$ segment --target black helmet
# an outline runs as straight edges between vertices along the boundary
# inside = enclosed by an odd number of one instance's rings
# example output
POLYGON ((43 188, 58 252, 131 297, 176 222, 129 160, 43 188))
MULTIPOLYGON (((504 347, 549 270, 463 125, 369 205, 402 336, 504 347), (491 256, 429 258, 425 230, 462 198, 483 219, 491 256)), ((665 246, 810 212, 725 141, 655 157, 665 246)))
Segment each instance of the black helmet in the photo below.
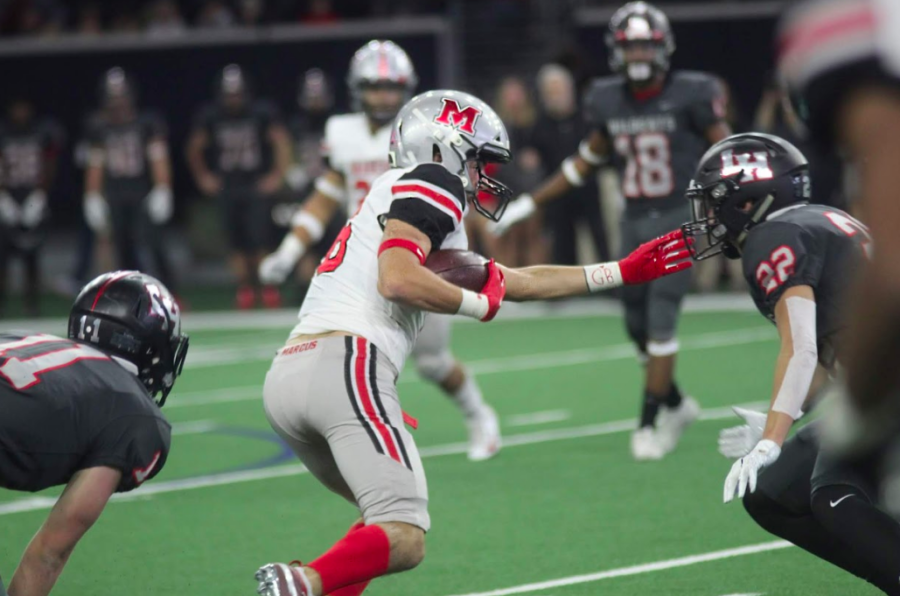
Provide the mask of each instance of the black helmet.
POLYGON ((135 84, 131 76, 122 67, 114 67, 105 72, 101 81, 100 90, 101 102, 104 106, 108 106, 114 103, 121 102, 132 104, 136 101, 136 97, 137 93, 135 84))
POLYGON ((773 212, 788 206, 808 202, 810 198, 809 168, 806 158, 794 145, 776 136, 759 133, 749 133, 731 136, 712 146, 701 159, 686 195, 693 207, 693 221, 682 226, 685 237, 707 236, 709 246, 698 252, 689 244, 694 259, 701 260, 720 253, 731 259, 740 258, 740 249, 749 231, 773 212))
POLYGON ((111 355, 116 356, 134 364, 138 370, 138 377, 152 396, 158 396, 157 403, 162 406, 182 370, 188 348, 188 337, 181 333, 180 309, 171 293, 155 278, 136 271, 118 271, 99 276, 83 288, 77 297, 70 313, 68 325, 68 338, 92 345, 111 355))
POLYGON ((651 79, 659 72, 668 72, 670 65, 670 58, 675 49, 675 40, 667 17, 662 11, 652 5, 642 1, 627 3, 616 11, 610 20, 608 32, 606 36, 606 44, 609 50, 609 64, 612 71, 623 75, 631 81, 645 82, 651 79), (654 59, 648 63, 626 63, 625 50, 630 44, 648 44, 654 48, 654 59))

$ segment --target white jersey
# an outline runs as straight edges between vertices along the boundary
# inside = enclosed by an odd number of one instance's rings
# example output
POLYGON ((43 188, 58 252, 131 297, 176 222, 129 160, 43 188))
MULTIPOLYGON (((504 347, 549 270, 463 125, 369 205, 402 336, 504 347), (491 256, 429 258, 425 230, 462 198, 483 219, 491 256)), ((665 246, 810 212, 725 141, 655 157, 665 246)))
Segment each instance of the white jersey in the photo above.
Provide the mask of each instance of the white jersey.
POLYGON ((372 134, 368 118, 363 112, 331 116, 326 123, 323 150, 323 154, 329 161, 331 168, 342 175, 345 182, 344 205, 348 216, 353 214, 365 197, 375 180, 389 169, 388 156, 392 123, 384 125, 372 134))
POLYGON ((462 221, 467 209, 465 193, 460 179, 438 164, 425 164, 414 167, 390 170, 377 178, 359 210, 348 222, 319 266, 299 313, 300 323, 292 330, 292 335, 343 331, 366 338, 388 357, 397 370, 401 370, 416 341, 426 313, 388 301, 378 291, 378 250, 382 240, 384 218, 398 219, 418 228, 432 240, 432 249, 467 249, 468 243, 462 221))

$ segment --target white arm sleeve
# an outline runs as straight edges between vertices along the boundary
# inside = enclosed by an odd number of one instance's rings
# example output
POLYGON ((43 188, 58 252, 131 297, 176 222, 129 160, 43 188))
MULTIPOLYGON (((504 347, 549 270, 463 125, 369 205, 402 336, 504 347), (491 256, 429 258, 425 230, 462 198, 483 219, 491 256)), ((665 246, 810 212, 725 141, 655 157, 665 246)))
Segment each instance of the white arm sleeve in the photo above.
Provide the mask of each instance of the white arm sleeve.
POLYGON ((789 362, 783 381, 772 406, 772 410, 786 414, 796 420, 802 416, 802 407, 807 396, 818 361, 816 333, 816 303, 806 298, 798 297, 788 297, 786 303, 790 324, 790 328, 793 346, 793 354, 789 362))

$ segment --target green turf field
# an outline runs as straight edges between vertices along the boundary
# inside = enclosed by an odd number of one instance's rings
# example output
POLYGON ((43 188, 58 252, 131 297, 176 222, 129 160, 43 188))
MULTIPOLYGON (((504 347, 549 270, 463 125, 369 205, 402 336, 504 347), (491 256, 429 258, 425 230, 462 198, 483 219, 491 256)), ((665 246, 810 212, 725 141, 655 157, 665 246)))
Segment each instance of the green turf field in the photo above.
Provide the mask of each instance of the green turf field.
MULTIPOLYGON (((455 327, 454 347, 479 375, 481 386, 503 421, 506 447, 496 459, 474 465, 465 460, 464 429, 458 414, 436 389, 419 381, 409 369, 400 378, 404 408, 421 421, 416 435, 430 484, 432 524, 425 563, 413 572, 376 581, 366 593, 376 596, 431 596, 529 594, 548 596, 740 595, 759 594, 837 596, 873 595, 878 591, 792 547, 785 549, 752 523, 739 504, 722 505, 722 484, 730 464, 715 451, 717 430, 736 422, 725 406, 769 399, 772 363, 777 351, 774 328, 750 312, 687 314, 682 322, 679 383, 704 406, 704 419, 689 431, 678 450, 663 462, 635 464, 630 458, 627 439, 638 409, 641 376, 617 316, 500 320, 489 325, 460 324, 455 327)), ((117 595, 213 596, 255 594, 254 570, 262 563, 314 557, 340 537, 355 517, 355 510, 320 486, 286 455, 267 426, 258 393, 271 355, 287 335, 285 329, 226 329, 193 332, 188 366, 165 410, 175 428, 172 451, 164 471, 139 491, 113 503, 76 550, 54 593, 60 596, 117 595)), ((8 580, 25 545, 45 517, 52 497, 0 492, 0 574, 8 580)))

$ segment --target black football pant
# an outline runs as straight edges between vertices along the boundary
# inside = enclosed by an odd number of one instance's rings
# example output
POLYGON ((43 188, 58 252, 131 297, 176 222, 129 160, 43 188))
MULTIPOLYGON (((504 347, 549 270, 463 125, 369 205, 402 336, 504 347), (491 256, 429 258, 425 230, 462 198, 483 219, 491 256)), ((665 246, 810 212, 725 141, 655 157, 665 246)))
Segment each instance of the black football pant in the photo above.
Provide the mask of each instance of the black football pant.
POLYGON ((24 308, 25 315, 34 316, 38 315, 40 274, 39 259, 39 246, 24 248, 17 246, 8 239, 6 228, 0 228, 0 234, 6 238, 0 238, 0 317, 4 308, 8 293, 8 279, 10 264, 14 258, 20 258, 25 271, 24 308))
POLYGON ((109 203, 113 242, 117 265, 121 269, 148 271, 147 263, 141 263, 140 252, 141 246, 146 246, 155 266, 155 271, 161 282, 172 291, 174 283, 170 261, 164 247, 164 237, 161 227, 153 224, 147 216, 144 204, 145 195, 138 196, 114 196, 106 197, 109 203))
POLYGON ((846 464, 834 461, 819 452, 815 425, 807 425, 793 438, 785 444, 780 459, 760 474, 757 492, 744 496, 744 508, 762 528, 871 583, 889 595, 900 595, 900 525, 873 502, 870 471, 865 463, 846 464))

